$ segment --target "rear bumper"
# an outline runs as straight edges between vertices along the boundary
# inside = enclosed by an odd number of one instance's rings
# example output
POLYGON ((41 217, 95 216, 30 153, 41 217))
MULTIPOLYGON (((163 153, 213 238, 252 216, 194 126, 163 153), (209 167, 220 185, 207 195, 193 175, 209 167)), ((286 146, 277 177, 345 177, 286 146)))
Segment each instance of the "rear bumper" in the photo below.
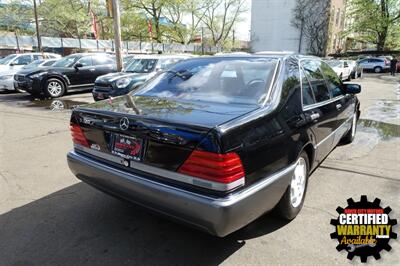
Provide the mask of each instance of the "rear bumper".
POLYGON ((222 198, 212 197, 192 192, 144 178, 138 175, 125 172, 75 152, 71 151, 67 156, 69 166, 72 172, 81 180, 103 191, 123 198, 193 226, 202 230, 221 237, 229 234, 241 228, 273 208, 279 201, 289 184, 294 168, 294 164, 272 175, 267 177, 251 186, 222 198))

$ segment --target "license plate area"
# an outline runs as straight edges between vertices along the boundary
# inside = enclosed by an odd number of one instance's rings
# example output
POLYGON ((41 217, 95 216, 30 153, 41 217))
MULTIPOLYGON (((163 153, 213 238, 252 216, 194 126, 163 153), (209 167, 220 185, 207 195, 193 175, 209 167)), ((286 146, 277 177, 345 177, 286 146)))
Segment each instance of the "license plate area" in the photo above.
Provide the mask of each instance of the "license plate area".
POLYGON ((136 137, 123 135, 121 134, 117 134, 113 133, 111 138, 113 142, 111 152, 114 155, 116 155, 123 158, 127 160, 141 161, 143 156, 143 139, 138 138, 136 137))

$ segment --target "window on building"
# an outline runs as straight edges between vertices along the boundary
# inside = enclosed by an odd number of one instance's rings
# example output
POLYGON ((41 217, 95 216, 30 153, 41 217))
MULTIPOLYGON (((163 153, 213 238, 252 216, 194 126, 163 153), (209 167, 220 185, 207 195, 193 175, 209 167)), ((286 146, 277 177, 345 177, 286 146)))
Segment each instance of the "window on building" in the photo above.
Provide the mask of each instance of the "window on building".
POLYGON ((336 14, 336 22, 335 23, 337 27, 339 25, 340 17, 340 8, 338 8, 336 14))
POLYGON ((345 16, 344 12, 342 12, 341 19, 341 26, 340 26, 343 30, 345 23, 345 16))

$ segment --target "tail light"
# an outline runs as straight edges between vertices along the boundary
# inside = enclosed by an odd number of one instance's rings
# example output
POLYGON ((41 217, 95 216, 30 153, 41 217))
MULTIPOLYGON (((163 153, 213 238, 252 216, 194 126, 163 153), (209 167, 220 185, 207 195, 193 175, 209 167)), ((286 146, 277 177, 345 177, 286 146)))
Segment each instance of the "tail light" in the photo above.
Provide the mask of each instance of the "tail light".
POLYGON ((89 147, 89 146, 88 142, 79 124, 71 123, 70 126, 71 133, 73 142, 76 144, 83 145, 81 146, 89 147))
POLYGON ((224 154, 220 154, 208 152, 204 151, 194 150, 189 157, 179 169, 178 172, 194 177, 219 183, 226 184, 232 183, 241 179, 243 182, 239 182, 238 185, 244 184, 244 179, 245 174, 243 166, 240 158, 237 154, 232 152, 224 154))
POLYGON ((385 65, 390 65, 390 61, 386 59, 385 60, 385 65))

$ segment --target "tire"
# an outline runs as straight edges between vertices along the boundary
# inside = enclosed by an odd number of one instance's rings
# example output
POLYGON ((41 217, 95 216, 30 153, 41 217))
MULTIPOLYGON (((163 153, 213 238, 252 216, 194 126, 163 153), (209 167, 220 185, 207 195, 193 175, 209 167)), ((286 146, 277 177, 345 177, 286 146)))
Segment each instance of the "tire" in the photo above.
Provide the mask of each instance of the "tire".
POLYGON ((304 202, 308 184, 309 171, 309 160, 306 152, 303 151, 297 160, 295 169, 292 176, 291 182, 276 207, 276 210, 279 216, 287 220, 291 220, 295 218, 303 207, 304 202), (296 194, 300 194, 301 192, 301 196, 296 196, 296 194), (297 186, 294 185, 297 184, 297 186))
POLYGON ((378 67, 374 67, 374 72, 377 73, 381 73, 383 69, 381 68, 383 67, 376 66, 378 67))
POLYGON ((359 74, 358 72, 358 77, 361 78, 363 77, 363 69, 359 74))
POLYGON ((56 78, 51 78, 46 81, 44 91, 45 95, 52 98, 57 98, 62 96, 65 92, 65 87, 64 83, 60 80, 56 78))
POLYGON ((355 137, 357 126, 357 120, 358 122, 357 116, 357 112, 355 112, 354 116, 353 114, 352 125, 350 129, 346 134, 341 140, 341 143, 344 144, 348 144, 352 143, 355 137))

